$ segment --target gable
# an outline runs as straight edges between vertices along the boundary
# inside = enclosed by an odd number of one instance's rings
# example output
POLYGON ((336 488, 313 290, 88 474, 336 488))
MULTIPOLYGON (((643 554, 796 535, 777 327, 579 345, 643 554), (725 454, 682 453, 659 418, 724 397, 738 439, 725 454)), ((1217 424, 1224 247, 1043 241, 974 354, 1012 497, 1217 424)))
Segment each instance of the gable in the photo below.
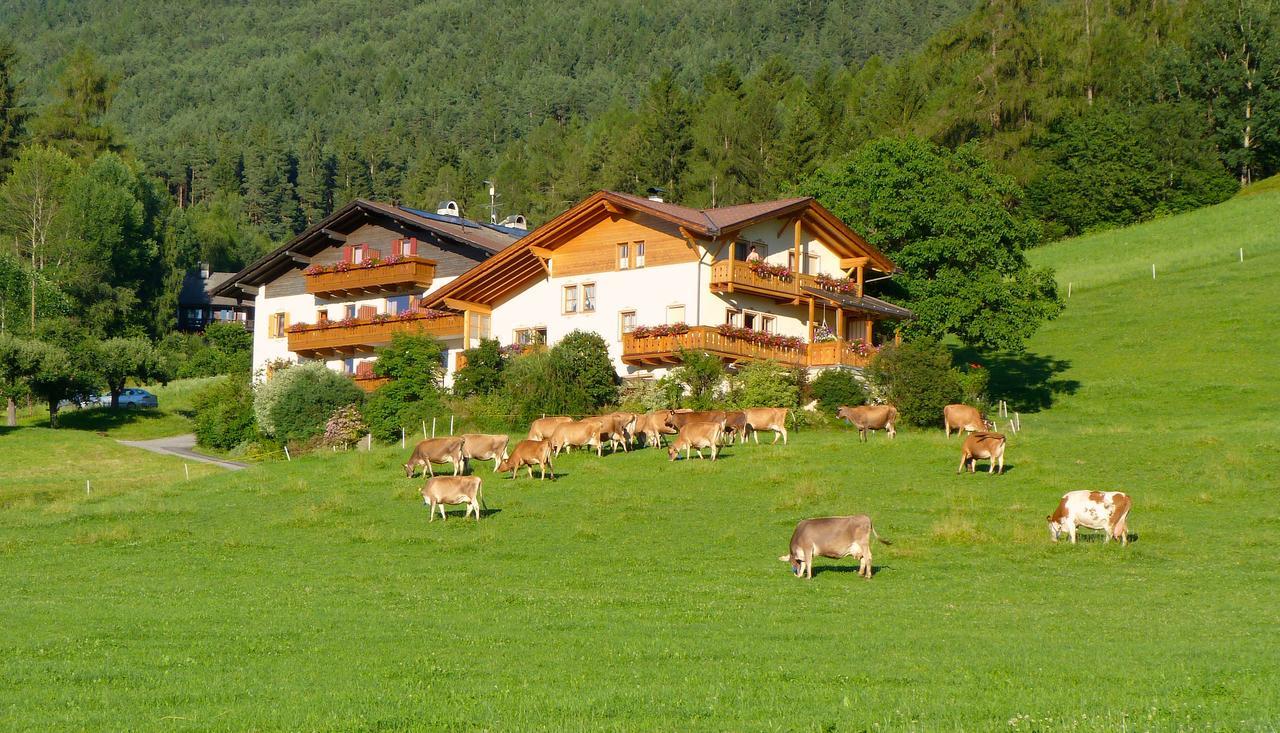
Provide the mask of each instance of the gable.
POLYGON ((572 276, 618 270, 618 245, 625 243, 632 246, 638 242, 645 242, 645 267, 651 267, 697 261, 698 254, 683 237, 675 225, 643 214, 628 213, 621 216, 603 216, 590 225, 559 242, 548 242, 542 246, 552 251, 551 270, 555 277, 572 276))

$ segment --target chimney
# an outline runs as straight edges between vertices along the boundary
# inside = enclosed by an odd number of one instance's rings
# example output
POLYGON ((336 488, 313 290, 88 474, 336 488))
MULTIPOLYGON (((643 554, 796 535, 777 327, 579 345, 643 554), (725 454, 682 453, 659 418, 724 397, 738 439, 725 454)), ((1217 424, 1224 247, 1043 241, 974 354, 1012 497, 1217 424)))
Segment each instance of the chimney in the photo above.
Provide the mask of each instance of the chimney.
POLYGON ((517 214, 506 216, 498 225, 500 226, 528 231, 527 219, 523 215, 517 214))
POLYGON ((661 203, 664 202, 663 194, 666 193, 664 189, 657 187, 650 187, 647 191, 647 196, 648 200, 661 203))
POLYGON ((444 216, 460 217, 460 210, 457 202, 453 200, 438 203, 436 214, 444 216))

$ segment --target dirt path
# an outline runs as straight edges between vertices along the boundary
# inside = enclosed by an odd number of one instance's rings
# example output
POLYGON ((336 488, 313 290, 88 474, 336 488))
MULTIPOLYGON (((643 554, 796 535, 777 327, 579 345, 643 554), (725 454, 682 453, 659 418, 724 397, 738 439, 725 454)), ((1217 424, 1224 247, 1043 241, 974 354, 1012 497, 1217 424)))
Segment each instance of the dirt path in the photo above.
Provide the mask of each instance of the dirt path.
POLYGON ((118 440, 121 444, 147 450, 155 453, 171 455, 194 461, 217 465, 229 470, 237 470, 246 468, 247 464, 213 457, 198 453, 194 449, 196 442, 194 434, 186 434, 150 440, 136 441, 118 440))

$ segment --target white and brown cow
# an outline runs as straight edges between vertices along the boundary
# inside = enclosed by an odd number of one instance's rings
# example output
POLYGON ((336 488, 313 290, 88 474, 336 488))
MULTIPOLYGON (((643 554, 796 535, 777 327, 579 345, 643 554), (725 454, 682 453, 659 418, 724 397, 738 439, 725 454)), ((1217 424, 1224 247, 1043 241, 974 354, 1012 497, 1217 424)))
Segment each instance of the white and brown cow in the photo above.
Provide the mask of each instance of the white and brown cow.
POLYGON ((1064 494, 1054 512, 1047 516, 1052 539, 1055 543, 1061 534, 1067 534, 1072 544, 1076 543, 1077 529, 1081 527, 1105 531, 1105 543, 1114 538, 1119 540, 1123 546, 1127 545, 1128 539, 1127 517, 1131 507, 1131 499, 1124 492, 1106 492, 1078 490, 1064 494))
POLYGON ((462 437, 443 437, 422 440, 416 446, 408 461, 404 466, 406 476, 412 478, 419 467, 423 467, 423 474, 434 476, 432 464, 449 462, 453 463, 454 469, 453 475, 457 476, 463 471, 464 463, 463 441, 462 437))
POLYGON ((849 556, 859 557, 859 574, 866 579, 872 578, 872 562, 871 543, 873 537, 888 545, 892 543, 876 534, 870 516, 864 515, 826 517, 806 519, 798 523, 791 537, 788 554, 781 556, 779 560, 790 563, 793 574, 811 579, 813 574, 813 559, 818 556, 837 559, 849 556))
POLYGON ((968 463, 971 473, 976 472, 976 464, 979 459, 990 460, 989 473, 1003 473, 1006 438, 1003 434, 983 431, 971 433, 965 438, 962 448, 962 458, 957 473, 961 473, 968 463))
POLYGON ((424 503, 431 510, 431 522, 438 507, 442 520, 446 518, 445 505, 467 504, 467 508, 464 519, 474 512, 476 521, 480 520, 481 505, 483 500, 481 490, 481 479, 477 476, 443 476, 430 478, 421 490, 424 503))
POLYGON ((709 448, 711 452, 711 460, 716 461, 723 430, 722 423, 718 422, 690 422, 681 427, 677 436, 673 442, 668 448, 669 459, 674 462, 682 449, 685 453, 685 458, 689 460, 691 450, 696 450, 699 459, 703 459, 702 448, 709 448))
POLYGON ((786 426, 786 422, 789 412, 789 408, 748 408, 744 411, 748 428, 753 432, 754 442, 758 445, 758 436, 760 431, 771 431, 775 433, 774 438, 771 444, 776 444, 779 435, 783 440, 785 446, 788 440, 788 432, 786 426))
POLYGON ((945 437, 949 437, 952 430, 959 432, 972 432, 982 430, 994 431, 996 427, 994 422, 987 419, 978 409, 968 405, 960 404, 951 404, 944 407, 943 413, 945 437))
POLYGON ((471 460, 493 460, 495 473, 498 469, 499 463, 507 458, 508 452, 509 436, 505 435, 477 434, 462 434, 464 458, 471 460))
POLYGON ((538 465, 541 471, 540 480, 545 479, 549 470, 552 479, 555 479, 554 469, 552 465, 552 448, 550 440, 523 440, 518 443, 513 451, 496 470, 500 472, 512 471, 512 479, 516 478, 519 467, 527 467, 529 479, 533 477, 532 466, 538 465))
POLYGON ((859 430, 860 441, 866 442, 869 431, 885 429, 890 440, 896 436, 895 424, 898 417, 898 411, 891 405, 863 405, 854 407, 842 406, 837 410, 837 418, 846 420, 859 430))

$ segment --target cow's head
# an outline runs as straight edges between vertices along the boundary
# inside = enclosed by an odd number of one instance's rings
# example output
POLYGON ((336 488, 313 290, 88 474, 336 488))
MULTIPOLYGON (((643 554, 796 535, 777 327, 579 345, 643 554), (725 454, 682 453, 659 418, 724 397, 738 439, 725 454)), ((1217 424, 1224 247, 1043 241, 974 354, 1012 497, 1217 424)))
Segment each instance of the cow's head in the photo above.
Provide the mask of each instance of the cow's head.
POLYGON ((498 472, 504 472, 512 469, 510 456, 504 456, 501 461, 496 470, 498 472))
POLYGON ((410 462, 403 465, 406 477, 412 478, 416 471, 416 467, 414 463, 410 462))
POLYGON ((669 446, 667 450, 668 455, 670 461, 676 461, 679 455, 679 451, 676 450, 673 446, 669 446))
POLYGON ((1054 542, 1057 542, 1059 537, 1063 530, 1059 521, 1055 520, 1054 515, 1047 515, 1046 517, 1049 527, 1051 538, 1054 542))
POLYGON ((992 432, 996 431, 997 427, 996 423, 992 420, 983 416, 983 423, 986 430, 992 432))

